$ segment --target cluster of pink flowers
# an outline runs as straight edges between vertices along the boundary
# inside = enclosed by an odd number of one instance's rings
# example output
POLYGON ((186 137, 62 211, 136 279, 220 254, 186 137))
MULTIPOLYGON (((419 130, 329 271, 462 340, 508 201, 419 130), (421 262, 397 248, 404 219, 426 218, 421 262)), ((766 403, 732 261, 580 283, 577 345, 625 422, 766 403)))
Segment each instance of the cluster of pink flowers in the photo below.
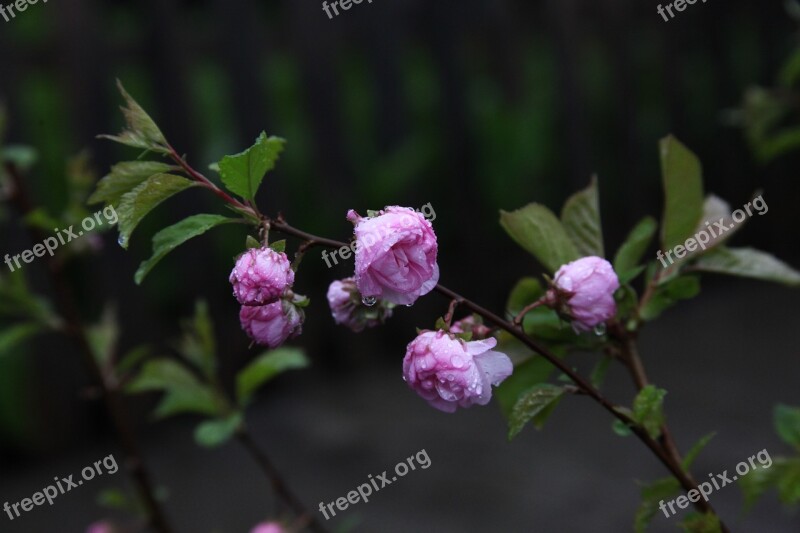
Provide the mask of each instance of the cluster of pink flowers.
MULTIPOLYGON (((438 244, 432 225, 421 213, 409 208, 391 206, 364 218, 351 209, 346 218, 354 224, 355 276, 332 282, 326 295, 335 322, 357 332, 382 324, 391 317, 395 305, 410 306, 435 288, 440 277, 437 261, 438 244)), ((492 389, 513 373, 513 366, 508 356, 495 350, 497 340, 491 336, 493 331, 472 316, 431 331, 423 331, 408 345, 403 363, 403 376, 409 386, 434 407, 446 412, 453 412, 459 407, 487 404, 491 400, 492 389)), ((307 300, 291 291, 295 276, 286 254, 267 248, 249 250, 239 257, 230 278, 236 297, 241 305, 240 318, 243 329, 255 342, 275 348, 301 332, 304 316, 301 305, 307 300)), ((572 322, 575 332, 585 332, 604 324, 616 314, 614 293, 620 284, 611 265, 600 257, 585 257, 562 266, 557 272, 551 286, 541 301, 572 322)))
POLYGON ((265 247, 258 249, 249 249, 237 259, 236 264, 230 276, 230 281, 233 286, 233 293, 241 305, 240 319, 243 330, 258 344, 275 348, 301 333, 304 316, 303 311, 297 304, 306 298, 295 294, 291 290, 295 276, 286 254, 265 247))

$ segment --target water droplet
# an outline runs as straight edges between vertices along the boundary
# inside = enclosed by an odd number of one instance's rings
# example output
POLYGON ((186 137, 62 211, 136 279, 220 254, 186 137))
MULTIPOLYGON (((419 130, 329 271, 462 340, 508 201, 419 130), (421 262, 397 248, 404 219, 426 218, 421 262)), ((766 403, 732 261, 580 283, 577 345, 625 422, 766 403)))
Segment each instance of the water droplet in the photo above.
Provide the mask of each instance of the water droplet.
POLYGON ((126 243, 126 238, 122 235, 120 235, 118 239, 118 244, 122 247, 124 247, 126 243))
POLYGON ((607 328, 605 323, 601 323, 594 327, 594 331, 595 335, 599 336, 603 336, 606 332, 607 328))
POLYGON ((377 298, 375 297, 363 297, 362 299, 362 303, 366 306, 370 307, 374 306, 377 302, 377 298))
POLYGON ((412 304, 405 304, 406 307, 411 307, 414 305, 412 304))

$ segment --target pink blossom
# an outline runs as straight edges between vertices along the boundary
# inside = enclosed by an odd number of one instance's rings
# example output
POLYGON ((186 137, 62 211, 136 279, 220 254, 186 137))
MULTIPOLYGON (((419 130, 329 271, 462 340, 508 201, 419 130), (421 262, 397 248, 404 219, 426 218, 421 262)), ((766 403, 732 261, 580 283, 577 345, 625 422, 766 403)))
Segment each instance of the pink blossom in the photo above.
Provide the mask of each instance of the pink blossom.
POLYGON ((382 300, 371 306, 367 306, 362 303, 362 297, 356 286, 354 277, 332 282, 327 293, 328 300, 335 322, 348 328, 357 333, 362 331, 366 328, 374 327, 383 323, 392 315, 392 305, 382 300))
POLYGON ((491 385, 496 386, 513 373, 513 366, 507 355, 492 350, 498 342, 493 337, 483 340, 466 342, 442 331, 427 331, 422 333, 408 345, 403 364, 404 379, 412 389, 432 406, 445 412, 453 413, 458 407, 469 407, 475 404, 486 405, 491 399, 491 385))
POLYGON ((572 326, 577 331, 588 331, 614 317, 616 313, 616 303, 614 299, 614 293, 619 287, 619 280, 610 263, 602 258, 594 256, 585 257, 562 266, 555 274, 554 283, 557 294, 550 294, 551 299, 564 304, 566 313, 573 319, 572 326))
POLYGON ((281 300, 264 306, 242 306, 240 313, 240 319, 242 328, 256 343, 274 348, 283 344, 287 339, 297 337, 302 331, 302 325, 304 318, 304 312, 288 300, 281 300))
POLYGON ((266 522, 257 525, 252 529, 250 533, 284 533, 285 531, 281 524, 277 522, 266 522))
POLYGON ((433 290, 439 279, 439 268, 437 262, 437 240, 431 224, 423 215, 409 208, 391 206, 373 217, 360 217, 353 211, 348 212, 348 217, 355 225, 356 248, 355 263, 355 277, 358 288, 363 297, 382 299, 398 305, 411 305, 421 296, 433 290))
POLYGON ((272 303, 283 295, 286 289, 294 283, 294 273, 286 255, 268 248, 248 250, 238 258, 235 266, 230 275, 230 281, 233 285, 234 295, 242 305, 264 305, 272 303))

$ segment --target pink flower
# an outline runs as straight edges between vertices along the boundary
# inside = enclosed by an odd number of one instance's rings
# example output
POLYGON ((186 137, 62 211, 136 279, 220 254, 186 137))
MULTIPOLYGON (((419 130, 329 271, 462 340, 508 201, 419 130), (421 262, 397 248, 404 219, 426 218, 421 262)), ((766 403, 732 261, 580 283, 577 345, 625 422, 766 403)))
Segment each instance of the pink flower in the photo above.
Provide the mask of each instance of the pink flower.
POLYGON ((242 306, 240 313, 240 319, 242 328, 256 343, 274 348, 283 344, 287 339, 297 337, 302 331, 302 325, 304 318, 304 312, 291 302, 286 300, 282 300, 263 306, 242 306))
POLYGON ((612 318, 616 313, 616 304, 614 298, 614 293, 619 287, 619 280, 610 263, 602 258, 594 256, 585 257, 562 266, 555 274, 554 283, 557 295, 551 291, 548 295, 550 299, 562 305, 565 312, 573 319, 572 326, 577 331, 588 331, 612 318))
POLYGON ((471 315, 453 323, 449 329, 451 333, 472 333, 473 337, 473 340, 479 340, 487 338, 491 333, 491 328, 485 326, 475 315, 471 315))
POLYGON ((240 256, 230 276, 230 281, 233 285, 234 295, 241 304, 254 306, 270 304, 282 296, 287 288, 294 284, 294 273, 286 255, 275 251, 269 248, 250 249, 240 256))
POLYGON ((439 279, 439 270, 437 262, 437 240, 431 224, 423 215, 409 208, 390 206, 376 216, 363 218, 351 210, 347 216, 355 225, 356 248, 355 261, 355 277, 358 288, 363 297, 382 299, 398 305, 411 305, 421 296, 433 290, 439 279))
POLYGON ((257 525, 252 529, 250 533, 285 533, 282 525, 277 522, 266 522, 257 525))
POLYGON ((96 522, 87 527, 86 533, 113 533, 116 531, 114 527, 111 523, 107 522, 96 522))
POLYGON ((432 406, 445 412, 452 413, 459 407, 469 407, 475 404, 486 405, 491 399, 491 385, 496 386, 513 373, 513 366, 509 358, 503 353, 492 351, 498 341, 493 338, 477 341, 466 342, 442 331, 427 331, 422 333, 408 345, 403 364, 404 379, 416 392, 432 406))
POLYGON ((327 293, 328 300, 335 322, 348 328, 357 333, 368 327, 374 327, 384 323, 392 314, 392 305, 383 301, 377 302, 377 305, 367 306, 362 303, 362 297, 357 288, 353 277, 332 282, 327 293))

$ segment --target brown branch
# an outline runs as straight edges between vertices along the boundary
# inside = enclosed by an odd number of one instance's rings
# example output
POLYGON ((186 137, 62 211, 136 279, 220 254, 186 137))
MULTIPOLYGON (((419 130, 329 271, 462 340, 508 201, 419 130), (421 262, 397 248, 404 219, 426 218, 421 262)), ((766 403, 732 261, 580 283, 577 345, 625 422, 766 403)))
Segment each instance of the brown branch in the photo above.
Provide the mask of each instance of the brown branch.
MULTIPOLYGON (((66 332, 77 344, 86 370, 102 392, 103 403, 114 428, 117 440, 126 458, 125 464, 148 514, 150 525, 161 533, 171 533, 172 529, 156 496, 151 476, 144 463, 140 449, 131 425, 126 416, 119 391, 109 383, 97 362, 86 334, 86 330, 69 286, 59 263, 54 256, 45 255, 55 292, 57 305, 66 322, 66 332)), ((29 214, 34 208, 25 190, 22 178, 16 166, 7 162, 4 167, 11 179, 13 190, 10 200, 15 205, 22 216, 29 214)), ((42 242, 46 237, 35 228, 28 226, 30 234, 34 242, 42 242)))

